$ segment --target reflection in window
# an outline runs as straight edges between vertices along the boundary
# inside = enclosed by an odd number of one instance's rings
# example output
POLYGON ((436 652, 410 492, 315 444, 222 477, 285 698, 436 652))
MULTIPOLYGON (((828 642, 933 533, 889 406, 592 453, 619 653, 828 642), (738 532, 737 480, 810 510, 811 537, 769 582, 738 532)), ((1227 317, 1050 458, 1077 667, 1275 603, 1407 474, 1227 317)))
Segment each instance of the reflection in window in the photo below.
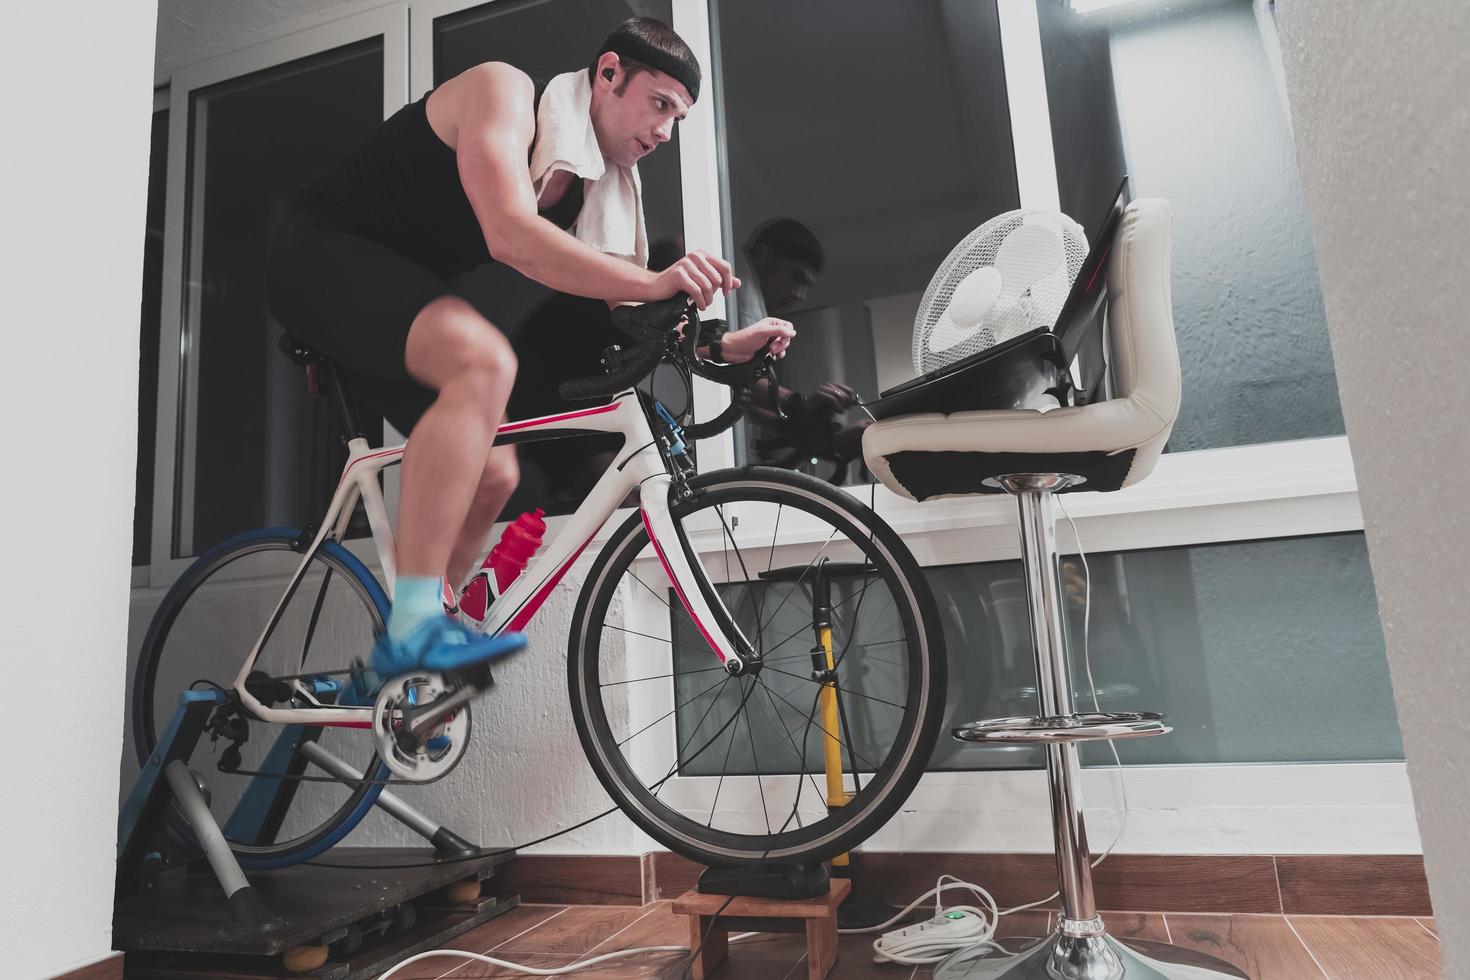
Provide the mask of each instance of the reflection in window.
MULTIPOLYGON (((1126 764, 1162 764, 1385 761, 1404 758, 1363 536, 1359 533, 1092 555, 1090 634, 1084 659, 1082 565, 1075 557, 1063 558, 1062 569, 1076 705, 1081 712, 1093 710, 1088 661, 1102 711, 1159 710, 1174 729, 1169 735, 1123 743, 1118 751, 1126 764)), ((941 732, 981 719, 1036 715, 1038 705, 1024 579, 1019 561, 926 568, 944 629, 949 668, 947 715, 941 732)), ((1044 749, 1038 746, 982 746, 940 737, 929 768, 939 770, 1041 768, 1044 749)), ((761 644, 809 642, 810 595, 763 582, 755 588, 777 597, 778 616, 761 632, 761 644)), ((850 657, 878 692, 902 690, 902 678, 888 677, 878 632, 886 621, 883 608, 865 610, 863 631, 853 633, 850 657)), ((796 757, 781 735, 776 711, 769 726, 756 725, 750 759, 758 753, 764 772, 795 771, 796 757)), ((704 666, 709 651, 677 602, 671 604, 678 671, 704 666)), ((887 744, 892 716, 857 704, 849 715, 855 744, 887 744)), ((795 673, 771 677, 791 704, 804 708, 812 702, 814 685, 795 673)), ((726 769, 721 760, 687 760, 686 774, 735 773, 743 748, 726 769)), ((677 719, 681 743, 701 724, 704 704, 683 708, 677 719)), ((719 586, 732 610, 753 601, 750 585, 719 586)), ((1084 765, 1113 765, 1107 746, 1083 745, 1084 765)), ((853 587, 849 582, 834 594, 834 610, 853 587)), ((806 749, 808 767, 820 764, 816 746, 806 749)), ((796 731, 801 711, 784 720, 796 731)), ((840 636, 846 628, 840 616, 834 625, 840 636)))
POLYGON ((279 329, 268 316, 264 279, 267 244, 280 217, 301 186, 335 164, 370 135, 383 118, 382 39, 372 39, 198 90, 192 94, 186 254, 182 432, 179 442, 175 555, 191 556, 242 530, 268 524, 299 525, 324 511, 345 457, 331 405, 308 395, 303 372, 278 351, 279 329))
POLYGON ((1344 430, 1318 277, 1275 46, 1263 42, 1264 25, 1249 0, 1207 4, 1144 4, 1096 15, 1076 14, 1057 0, 1037 0, 1062 208, 1096 230, 1092 200, 1102 197, 1124 169, 1132 176, 1134 197, 1166 197, 1173 206, 1173 302, 1185 397, 1168 449, 1180 451, 1343 434, 1344 430))
MULTIPOLYGON (((782 428, 747 419, 742 458, 751 461, 856 448, 831 430, 859 421, 860 410, 823 414, 823 383, 840 381, 867 398, 912 376, 912 323, 924 287, 953 244, 988 217, 1019 206, 995 5, 919 0, 900 4, 879 0, 716 0, 715 8, 732 249, 746 274, 736 307, 747 319, 761 309, 794 322, 799 334, 782 366, 781 384, 795 393, 796 423, 782 428), (761 236, 780 218, 794 219, 820 244, 820 262, 805 237, 789 227, 774 245, 761 236)), ((830 478, 833 463, 808 463, 803 468, 830 478)), ((846 473, 846 482, 868 479, 859 461, 846 473)))

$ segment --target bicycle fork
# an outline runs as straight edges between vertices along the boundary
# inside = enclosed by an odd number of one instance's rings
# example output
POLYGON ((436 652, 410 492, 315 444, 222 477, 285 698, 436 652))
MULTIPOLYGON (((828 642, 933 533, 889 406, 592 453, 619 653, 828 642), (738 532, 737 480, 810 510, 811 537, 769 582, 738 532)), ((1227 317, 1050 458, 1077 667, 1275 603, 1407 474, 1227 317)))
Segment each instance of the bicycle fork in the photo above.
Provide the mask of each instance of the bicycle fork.
POLYGON ((708 576, 681 523, 674 519, 669 508, 674 479, 664 472, 643 482, 640 494, 642 520, 651 542, 682 605, 696 628, 729 674, 740 677, 759 663, 759 655, 754 646, 738 627, 708 576))

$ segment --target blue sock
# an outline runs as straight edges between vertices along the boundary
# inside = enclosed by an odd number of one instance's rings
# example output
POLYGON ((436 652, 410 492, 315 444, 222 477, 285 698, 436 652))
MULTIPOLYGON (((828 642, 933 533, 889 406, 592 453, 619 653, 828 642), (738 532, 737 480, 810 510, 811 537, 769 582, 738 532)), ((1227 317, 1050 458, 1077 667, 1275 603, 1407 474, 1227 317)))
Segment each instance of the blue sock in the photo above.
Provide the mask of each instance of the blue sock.
POLYGON ((388 625, 388 636, 392 642, 401 643, 421 624, 435 617, 441 617, 445 615, 442 599, 441 581, 439 577, 421 576, 400 576, 397 580, 388 625))

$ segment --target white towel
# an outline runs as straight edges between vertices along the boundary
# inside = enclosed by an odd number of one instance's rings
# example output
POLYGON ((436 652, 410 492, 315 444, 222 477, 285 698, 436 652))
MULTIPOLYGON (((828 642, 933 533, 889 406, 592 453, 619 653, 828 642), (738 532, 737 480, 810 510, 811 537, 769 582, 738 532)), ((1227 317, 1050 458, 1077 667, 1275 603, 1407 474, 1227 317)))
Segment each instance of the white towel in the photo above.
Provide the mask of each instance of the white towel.
POLYGON ((645 268, 648 262, 648 244, 641 199, 641 183, 636 165, 625 168, 604 159, 590 117, 592 86, 585 69, 555 76, 544 90, 537 114, 537 132, 531 155, 530 174, 538 196, 551 174, 564 169, 584 179, 584 202, 572 230, 575 237, 598 251, 624 257, 645 268))

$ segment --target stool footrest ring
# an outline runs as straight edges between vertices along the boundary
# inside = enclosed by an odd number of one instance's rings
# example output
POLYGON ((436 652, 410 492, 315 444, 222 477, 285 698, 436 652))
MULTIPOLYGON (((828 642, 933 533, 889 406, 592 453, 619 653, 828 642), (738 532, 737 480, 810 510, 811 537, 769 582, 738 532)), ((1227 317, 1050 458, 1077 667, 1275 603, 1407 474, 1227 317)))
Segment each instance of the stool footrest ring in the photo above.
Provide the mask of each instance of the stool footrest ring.
POLYGON ((974 722, 954 729, 952 737, 966 742, 1021 743, 1033 742, 1052 743, 1149 737, 1168 733, 1172 728, 1164 723, 1160 714, 1153 712, 1113 712, 1109 713, 1079 713, 1062 717, 1011 717, 974 722))

